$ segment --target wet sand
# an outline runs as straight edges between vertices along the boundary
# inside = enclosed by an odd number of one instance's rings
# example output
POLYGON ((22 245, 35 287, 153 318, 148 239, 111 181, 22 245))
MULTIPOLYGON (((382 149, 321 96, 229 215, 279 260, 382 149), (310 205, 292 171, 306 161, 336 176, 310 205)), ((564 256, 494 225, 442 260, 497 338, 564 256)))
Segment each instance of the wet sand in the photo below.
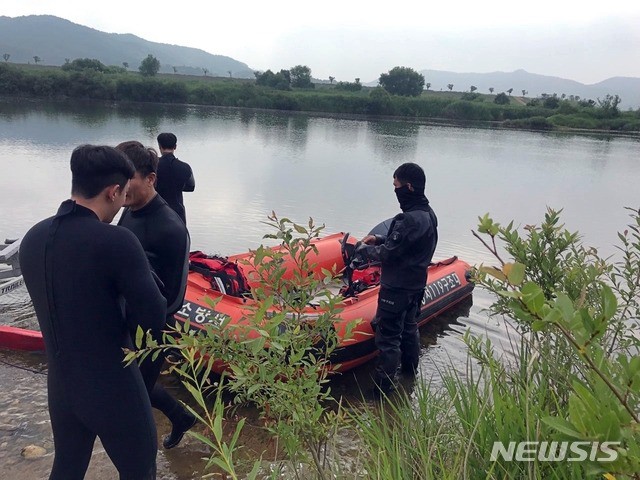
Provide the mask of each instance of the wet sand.
MULTIPOLYGON (((0 398, 0 470, 4 479, 11 480, 34 480, 47 479, 53 462, 53 440, 47 404, 46 371, 45 357, 41 354, 29 354, 18 352, 0 351, 0 383, 2 387, 0 398), (20 452, 29 445, 45 448, 46 453, 36 458, 24 458, 20 452)), ((202 458, 208 456, 208 450, 201 443, 187 435, 179 446, 169 451, 160 448, 158 452, 158 479, 175 480, 187 480, 201 478, 204 465, 202 458)), ((117 478, 117 472, 97 439, 86 478, 88 480, 104 480, 117 478)), ((162 436, 170 431, 170 423, 160 412, 154 411, 158 432, 158 443, 162 442, 162 436)), ((163 379, 163 383, 175 394, 177 389, 175 381, 163 379)), ((184 397, 184 392, 178 391, 178 397, 184 397)))

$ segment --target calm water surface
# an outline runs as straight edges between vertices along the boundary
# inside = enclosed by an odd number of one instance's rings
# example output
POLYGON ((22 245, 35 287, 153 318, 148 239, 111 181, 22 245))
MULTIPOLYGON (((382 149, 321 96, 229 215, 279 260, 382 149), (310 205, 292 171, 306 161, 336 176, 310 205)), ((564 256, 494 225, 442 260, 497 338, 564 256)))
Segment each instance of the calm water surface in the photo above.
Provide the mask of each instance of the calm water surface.
MULTIPOLYGON (((259 245, 266 226, 261 223, 271 211, 304 223, 310 217, 326 225, 326 232, 348 231, 361 238, 373 226, 399 211, 392 187, 392 172, 400 163, 411 161, 421 164, 427 173, 427 195, 440 220, 440 240, 435 258, 457 255, 472 264, 493 260, 471 234, 479 216, 489 212, 501 223, 514 219, 518 225, 540 223, 547 206, 564 209, 563 218, 568 228, 582 232, 585 242, 606 254, 615 253, 616 231, 623 230, 628 218, 623 206, 639 207, 640 143, 637 139, 449 127, 385 120, 345 119, 193 107, 80 105, 0 102, 0 237, 20 236, 37 221, 53 214, 60 202, 68 197, 70 185, 69 157, 73 148, 82 143, 114 145, 133 138, 155 148, 155 136, 162 131, 173 131, 178 137, 177 156, 191 164, 196 176, 196 192, 184 196, 193 249, 224 254, 238 253, 259 245)), ((32 463, 19 458, 21 447, 32 442, 51 448, 44 376, 0 364, 0 411, 10 413, 0 416, 0 465, 14 473, 12 478, 46 478, 50 457, 32 463), (7 384, 21 385, 18 389, 7 391, 7 384)), ((479 289, 469 301, 423 330, 422 375, 429 380, 437 366, 452 364, 463 370, 466 357, 460 334, 470 328, 475 334, 485 334, 506 350, 509 339, 503 322, 488 319, 482 311, 492 299, 479 289)), ((162 478, 190 479, 198 477, 203 449, 191 440, 184 446, 159 456, 162 478)), ((334 381, 336 393, 355 398, 367 385, 369 366, 334 381)), ((42 358, 2 352, 1 361, 44 370, 42 358)), ((109 462, 97 448, 93 478, 109 478, 109 462)), ((166 434, 169 426, 158 416, 159 434, 166 434)))

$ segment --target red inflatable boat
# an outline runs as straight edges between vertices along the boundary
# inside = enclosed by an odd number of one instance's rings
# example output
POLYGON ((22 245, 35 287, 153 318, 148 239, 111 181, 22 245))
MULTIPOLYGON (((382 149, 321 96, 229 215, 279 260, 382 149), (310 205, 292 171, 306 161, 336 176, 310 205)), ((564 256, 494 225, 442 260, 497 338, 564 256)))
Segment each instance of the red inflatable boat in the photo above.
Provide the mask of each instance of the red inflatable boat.
MULTIPOLYGON (((191 256, 191 268, 183 307, 175 316, 179 322, 189 320, 191 329, 203 329, 208 323, 218 323, 230 316, 230 325, 240 322, 248 312, 248 304, 253 300, 227 293, 245 285, 251 289, 252 267, 246 263, 252 257, 250 253, 228 257, 227 262, 219 258, 210 259, 211 271, 202 268, 205 256, 199 253, 191 256), (216 300, 215 309, 211 307, 211 300, 216 300)), ((351 290, 351 295, 344 298, 339 320, 334 323, 339 340, 339 347, 333 352, 332 363, 338 365, 337 371, 346 371, 369 361, 377 354, 371 322, 376 312, 379 285, 363 284, 366 276, 376 278, 375 268, 353 273, 353 278, 360 278, 361 286, 351 290), (348 339, 344 339, 349 323, 360 320, 348 339)), ((469 265, 455 257, 430 265, 428 272, 428 279, 419 316, 419 325, 423 325, 437 315, 449 309, 471 295, 474 286, 468 279, 469 265)), ((323 269, 330 270, 335 266, 339 272, 345 265, 343 244, 352 246, 356 240, 341 233, 321 238, 315 243, 318 253, 308 260, 316 265, 314 269, 318 273, 323 269)), ((317 308, 309 308, 310 315, 317 314, 317 308)))

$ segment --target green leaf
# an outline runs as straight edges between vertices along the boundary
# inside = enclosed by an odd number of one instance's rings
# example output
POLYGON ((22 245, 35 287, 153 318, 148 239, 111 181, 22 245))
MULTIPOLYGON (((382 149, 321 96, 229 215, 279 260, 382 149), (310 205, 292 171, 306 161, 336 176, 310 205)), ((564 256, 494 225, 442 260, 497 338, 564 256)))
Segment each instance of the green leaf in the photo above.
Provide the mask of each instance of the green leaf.
POLYGON ((139 325, 138 324, 136 331, 135 343, 137 348, 141 348, 143 343, 144 332, 141 326, 139 325))
POLYGON ((603 284, 601 296, 603 307, 603 313, 606 319, 610 319, 616 314, 617 308, 617 300, 615 295, 609 286, 603 284))
POLYGON ((543 422, 559 432, 569 436, 573 438, 580 439, 582 438, 582 436, 569 421, 556 417, 543 417, 542 420, 543 422))
POLYGON ((507 277, 509 281, 512 285, 519 285, 523 282, 525 275, 525 266, 518 262, 511 263, 503 265, 503 272, 507 277))
POLYGON ((503 271, 495 267, 493 267, 481 266, 478 270, 482 273, 488 274, 488 275, 492 276, 497 279, 503 281, 507 280, 507 278, 503 271))
POLYGON ((542 290, 536 283, 532 282, 527 282, 521 289, 522 295, 522 299, 525 304, 530 311, 535 314, 539 314, 542 310, 545 300, 544 294, 542 290))
POLYGON ((573 321, 575 310, 574 305, 572 301, 566 294, 562 292, 557 292, 557 298, 555 302, 555 306, 561 313, 564 320, 569 324, 573 321))
POLYGON ((531 327, 534 332, 540 331, 544 330, 547 326, 548 321, 547 323, 543 320, 532 321, 531 327))

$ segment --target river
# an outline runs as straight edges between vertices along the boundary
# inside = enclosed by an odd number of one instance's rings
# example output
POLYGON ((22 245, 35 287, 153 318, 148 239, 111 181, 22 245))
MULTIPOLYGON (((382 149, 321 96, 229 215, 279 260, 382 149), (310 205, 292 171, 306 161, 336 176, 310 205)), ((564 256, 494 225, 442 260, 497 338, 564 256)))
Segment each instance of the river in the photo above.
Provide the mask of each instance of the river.
MULTIPOLYGON (((193 249, 228 255, 259 246, 266 227, 261 223, 271 211, 303 223, 310 217, 326 226, 326 233, 348 231, 360 238, 373 226, 398 212, 391 176, 398 164, 410 161, 421 164, 427 173, 427 195, 438 216, 440 240, 435 259, 457 255, 471 264, 492 261, 491 257, 472 235, 478 217, 488 212, 503 224, 513 219, 519 226, 540 223, 548 206, 563 211, 562 217, 569 230, 580 230, 586 244, 596 247, 602 255, 615 254, 616 232, 624 229, 628 219, 624 206, 639 207, 640 139, 634 138, 453 127, 392 120, 348 118, 184 106, 140 105, 110 105, 91 103, 52 103, 0 100, 0 236, 19 237, 37 221, 53 214, 70 189, 69 156, 74 147, 84 143, 115 145, 133 138, 156 148, 155 136, 164 130, 178 135, 177 156, 191 164, 196 178, 196 191, 184 196, 193 249)), ((0 356, 0 469, 16 479, 45 478, 51 461, 52 444, 46 404, 46 367, 43 356, 1 351, 0 356), (44 446, 49 454, 37 460, 22 459, 19 451, 29 443, 44 446)), ((422 330, 421 375, 429 379, 439 365, 465 366, 466 352, 460 336, 465 330, 488 335, 497 346, 509 344, 507 331, 501 320, 489 319, 483 311, 492 301, 488 294, 476 288, 472 299, 422 330)), ((159 454, 160 479, 199 479, 205 449, 191 438, 177 449, 159 454)), ((355 399, 367 381, 370 365, 333 380, 334 393, 355 399)), ((110 478, 113 472, 104 452, 97 446, 88 479, 110 478)), ((156 416, 160 435, 170 428, 162 416, 156 416)), ((187 399, 172 379, 164 379, 166 384, 187 399)), ((21 303, 20 291, 10 301, 21 303)), ((1 321, 12 323, 10 314, 1 321)))

